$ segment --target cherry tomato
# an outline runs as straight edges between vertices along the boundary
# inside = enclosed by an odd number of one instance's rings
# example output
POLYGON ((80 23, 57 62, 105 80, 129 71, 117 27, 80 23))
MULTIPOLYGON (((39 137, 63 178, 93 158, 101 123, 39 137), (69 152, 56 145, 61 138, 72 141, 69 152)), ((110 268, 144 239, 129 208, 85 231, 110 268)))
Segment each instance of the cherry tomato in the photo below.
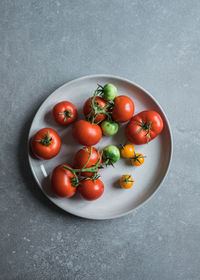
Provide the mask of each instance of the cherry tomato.
POLYGON ((104 100, 109 101, 114 100, 117 95, 117 88, 112 84, 106 84, 103 88, 102 96, 104 100))
POLYGON ((144 162, 144 158, 145 158, 142 154, 138 153, 137 153, 131 158, 130 159, 131 163, 136 166, 139 166, 143 164, 144 162))
POLYGON ((128 144, 124 145, 120 145, 122 146, 121 151, 121 156, 124 158, 130 158, 134 156, 135 154, 135 149, 133 145, 131 144, 128 144))
POLYGON ((102 136, 102 132, 100 127, 96 124, 92 124, 89 122, 84 120, 80 120, 76 122, 75 122, 74 126, 73 124, 72 133, 73 137, 81 144, 87 146, 92 146, 98 143, 100 140, 102 136))
MULTIPOLYGON (((100 160, 101 155, 99 151, 97 151, 97 149, 93 147, 85 147, 81 149, 75 154, 74 160, 74 164, 73 165, 75 169, 87 168, 90 167, 94 165, 99 161, 99 164, 101 164, 101 158, 100 160)), ((91 172, 82 172, 81 175, 87 177, 91 177, 95 173, 91 172)))
POLYGON ((120 184, 122 188, 128 189, 132 187, 134 181, 133 180, 132 176, 130 175, 123 175, 120 179, 120 184))
POLYGON ((124 96, 123 95, 116 97, 114 100, 114 106, 112 110, 112 116, 113 120, 120 123, 128 121, 133 116, 135 108, 134 106, 134 102, 127 96, 124 96))
POLYGON ((125 132, 127 137, 130 142, 138 145, 147 143, 153 139, 160 134, 163 128, 163 122, 161 117, 157 112, 153 111, 143 111, 133 117, 132 118, 126 126, 125 132))
POLYGON ((106 120, 101 123, 101 128, 104 135, 106 135, 110 136, 115 135, 118 131, 118 123, 112 121, 108 121, 106 120))
POLYGON ((58 196, 60 197, 64 197, 68 198, 74 195, 76 191, 76 187, 72 185, 72 180, 74 177, 73 173, 70 171, 64 168, 63 165, 67 165, 68 167, 72 167, 69 165, 65 164, 61 164, 54 169, 51 175, 51 188, 54 193, 58 196))
POLYGON ((120 152, 118 148, 116 146, 112 145, 110 145, 106 146, 103 150, 103 161, 104 161, 106 165, 112 165, 117 162, 120 158, 120 152))
POLYGON ((67 101, 62 101, 54 106, 53 110, 53 114, 54 118, 57 123, 65 126, 71 123, 76 120, 77 114, 77 110, 76 108, 71 102, 67 101))
POLYGON ((96 115, 95 119, 93 121, 96 123, 98 123, 102 121, 106 118, 106 114, 104 112, 108 111, 107 110, 107 108, 104 108, 109 104, 102 98, 97 96, 97 97, 94 98, 94 104, 92 104, 92 101, 93 97, 89 98, 85 103, 83 109, 84 114, 87 119, 87 120, 92 121, 92 117, 93 119, 94 115, 96 115), (98 112, 102 112, 103 113, 98 113, 98 112))
POLYGON ((32 137, 31 142, 31 146, 33 154, 37 157, 43 159, 50 159, 54 157, 59 153, 61 146, 61 140, 59 136, 56 131, 50 128, 44 128, 40 130, 32 137))
POLYGON ((94 200, 98 199, 103 194, 104 190, 104 186, 103 182, 99 179, 94 180, 86 179, 87 180, 82 180, 79 186, 78 187, 78 192, 83 199, 91 201, 94 200))

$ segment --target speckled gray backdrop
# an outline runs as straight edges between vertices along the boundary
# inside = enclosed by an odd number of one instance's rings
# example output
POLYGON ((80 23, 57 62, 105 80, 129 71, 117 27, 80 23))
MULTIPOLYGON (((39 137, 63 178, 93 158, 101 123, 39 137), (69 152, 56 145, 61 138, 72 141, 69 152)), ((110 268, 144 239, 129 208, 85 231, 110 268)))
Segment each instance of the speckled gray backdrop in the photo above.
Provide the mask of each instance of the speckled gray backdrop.
POLYGON ((0 265, 0 279, 7 280, 64 279, 75 280, 133 280, 198 280, 200 276, 200 174, 199 166, 200 140, 199 122, 200 118, 200 1, 162 0, 139 1, 134 0, 72 1, 0 0, 0 108, 1 112, 0 171, 0 244, 1 248, 0 265), (162 105, 170 120, 174 138, 174 155, 171 168, 165 182, 157 193, 147 204, 125 217, 114 220, 102 221, 92 221, 79 218, 66 214, 48 201, 41 192, 34 181, 28 166, 26 156, 26 140, 31 121, 39 105, 51 92, 64 83, 78 77, 95 73, 105 73, 123 76, 134 81, 150 91, 162 105))

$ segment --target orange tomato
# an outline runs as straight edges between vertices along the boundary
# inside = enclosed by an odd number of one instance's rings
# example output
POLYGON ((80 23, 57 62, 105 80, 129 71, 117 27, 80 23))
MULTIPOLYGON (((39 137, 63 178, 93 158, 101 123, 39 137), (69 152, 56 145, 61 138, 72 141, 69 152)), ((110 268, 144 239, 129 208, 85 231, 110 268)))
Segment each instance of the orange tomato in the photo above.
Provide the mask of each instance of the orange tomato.
POLYGON ((135 153, 135 149, 133 145, 131 144, 127 144, 125 145, 121 145, 122 149, 121 147, 121 156, 124 158, 129 158, 134 157, 135 153))
POLYGON ((128 189, 132 187, 134 181, 133 180, 132 176, 130 175, 123 175, 120 179, 120 184, 122 188, 128 189))
POLYGON ((139 153, 137 153, 133 156, 135 157, 130 158, 131 163, 136 166, 139 166, 143 164, 144 162, 144 158, 146 157, 139 153))

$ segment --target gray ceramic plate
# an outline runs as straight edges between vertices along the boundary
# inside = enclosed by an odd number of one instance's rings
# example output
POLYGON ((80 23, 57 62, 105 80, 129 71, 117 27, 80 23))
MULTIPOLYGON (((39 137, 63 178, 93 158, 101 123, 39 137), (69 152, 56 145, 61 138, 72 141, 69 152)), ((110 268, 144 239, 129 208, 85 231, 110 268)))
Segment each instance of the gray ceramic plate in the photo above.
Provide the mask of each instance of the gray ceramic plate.
MULTIPOLYGON (((31 169, 36 180, 39 186, 48 198, 59 207, 68 212, 81 217, 92 219, 108 219, 118 217, 127 214, 144 202, 157 190, 167 173, 171 159, 172 153, 172 138, 168 120, 161 107, 155 99, 146 91, 132 82, 123 78, 107 75, 94 75, 80 78, 65 84, 52 93, 42 104, 34 117, 30 130, 29 139, 40 129, 44 127, 50 127, 56 130, 62 138, 62 147, 60 152, 55 158, 46 161, 33 158, 29 152, 29 160, 31 169), (57 198, 51 193, 49 181, 49 175, 56 166, 61 163, 72 163, 73 155, 82 147, 72 138, 71 131, 71 126, 64 128, 57 125, 52 118, 51 111, 54 105, 60 101, 67 100, 75 104, 79 113, 79 119, 83 118, 82 111, 82 107, 85 101, 96 89, 97 83, 103 85, 110 83, 114 84, 118 90, 118 95, 124 94, 129 96, 135 102, 135 113, 145 110, 155 110, 162 116, 164 123, 164 128, 162 133, 148 144, 145 145, 135 146, 136 152, 139 152, 147 156, 143 165, 139 167, 134 167, 130 165, 128 161, 122 159, 117 163, 114 168, 111 166, 106 168, 101 171, 102 179, 104 183, 105 189, 103 196, 98 200, 91 202, 85 201, 79 198, 78 194, 69 199, 57 198), (134 186, 127 190, 120 188, 119 183, 119 177, 124 174, 131 174, 134 179, 134 186)), ((109 144, 117 144, 126 142, 124 131, 124 125, 121 125, 118 134, 112 137, 102 137, 101 141, 95 146, 101 149, 109 144)))

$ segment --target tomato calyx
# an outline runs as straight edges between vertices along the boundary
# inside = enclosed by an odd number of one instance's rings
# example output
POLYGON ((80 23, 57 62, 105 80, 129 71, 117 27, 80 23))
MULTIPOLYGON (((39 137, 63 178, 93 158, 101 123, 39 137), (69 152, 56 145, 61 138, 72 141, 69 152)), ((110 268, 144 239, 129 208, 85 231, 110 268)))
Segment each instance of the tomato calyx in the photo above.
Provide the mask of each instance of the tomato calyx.
POLYGON ((150 138, 150 133, 152 126, 152 122, 150 121, 151 122, 147 122, 141 121, 143 122, 137 122, 137 123, 140 127, 137 132, 138 133, 143 130, 146 132, 146 135, 144 135, 148 137, 148 141, 149 141, 151 137, 150 138))
MULTIPOLYGON (((70 170, 67 168, 70 172, 71 171, 72 172, 74 176, 71 180, 71 184, 75 187, 78 187, 80 183, 78 177, 75 172, 72 171, 72 169, 70 170)), ((62 167, 66 168, 65 166, 62 167)))
MULTIPOLYGON (((109 102, 105 107, 99 106, 98 102, 95 102, 95 98, 103 93, 103 88, 102 86, 98 84, 98 86, 94 93, 92 98, 91 101, 91 105, 90 105, 92 109, 88 115, 87 116, 87 120, 93 124, 95 123, 95 118, 96 118, 98 114, 105 114, 107 116, 108 120, 111 120, 111 116, 109 112, 107 111, 110 106, 111 106, 109 102)), ((100 121, 95 124, 99 124, 101 121, 100 121)))
POLYGON ((59 115, 64 115, 64 121, 65 123, 67 119, 72 117, 72 112, 68 110, 63 111, 65 112, 59 112, 59 115))
POLYGON ((51 143, 52 139, 52 136, 50 139, 49 135, 49 131, 47 129, 47 132, 43 138, 44 139, 39 140, 35 140, 35 141, 40 143, 45 146, 49 146, 53 143, 51 143))
POLYGON ((122 150, 125 148, 126 144, 119 144, 119 149, 122 150))
POLYGON ((127 178, 124 174, 122 177, 124 179, 120 181, 125 183, 125 186, 130 182, 134 183, 133 182, 135 181, 133 181, 131 176, 129 175, 127 178))
POLYGON ((134 157, 129 158, 129 159, 134 161, 134 162, 138 161, 136 162, 141 163, 140 159, 143 159, 147 157, 145 156, 141 155, 143 154, 138 154, 136 155, 135 153, 134 157))
POLYGON ((114 164, 115 163, 112 158, 108 158, 107 156, 107 158, 104 162, 104 163, 106 167, 110 165, 113 167, 115 167, 114 164))

